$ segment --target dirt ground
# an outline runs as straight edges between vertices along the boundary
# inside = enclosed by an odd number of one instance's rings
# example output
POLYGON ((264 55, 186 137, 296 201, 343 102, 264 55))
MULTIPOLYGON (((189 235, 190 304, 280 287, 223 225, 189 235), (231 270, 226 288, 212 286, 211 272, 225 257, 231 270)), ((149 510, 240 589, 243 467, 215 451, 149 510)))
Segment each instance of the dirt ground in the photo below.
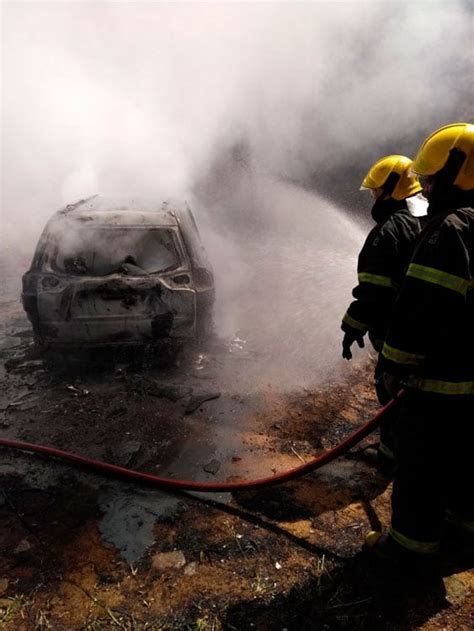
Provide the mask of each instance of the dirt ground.
MULTIPOLYGON (((225 629, 377 629, 470 630, 474 628, 473 557, 455 540, 443 549, 438 572, 422 578, 394 572, 374 561, 361 547, 366 530, 388 525, 390 510, 390 480, 365 462, 360 447, 317 472, 290 483, 260 491, 229 494, 169 494, 160 490, 90 473, 52 459, 2 448, 0 455, 0 628, 15 630, 46 629, 195 629, 201 631, 225 629)), ((0 303, 0 435, 42 443, 160 475, 205 481, 230 480, 260 477, 291 468, 334 445, 377 411, 371 384, 371 361, 349 367, 345 378, 314 388, 282 392, 270 386, 242 391, 236 375, 235 388, 223 387, 219 377, 224 362, 239 371, 245 357, 238 354, 238 343, 215 341, 205 350, 191 349, 172 365, 140 364, 143 358, 109 355, 99 367, 96 360, 67 368, 48 365, 33 350, 30 329, 16 297, 0 303)))

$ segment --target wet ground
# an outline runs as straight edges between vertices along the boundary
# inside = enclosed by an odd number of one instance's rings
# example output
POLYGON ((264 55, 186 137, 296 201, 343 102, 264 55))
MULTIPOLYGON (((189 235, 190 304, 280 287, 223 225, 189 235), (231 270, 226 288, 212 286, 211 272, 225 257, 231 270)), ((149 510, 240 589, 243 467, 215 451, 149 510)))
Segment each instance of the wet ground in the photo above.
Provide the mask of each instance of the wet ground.
MULTIPOLYGON (((4 449, 0 453, 0 628, 5 629, 313 629, 473 629, 472 560, 456 542, 443 551, 441 576, 430 574, 429 580, 388 572, 361 550, 365 531, 388 524, 391 481, 365 462, 357 447, 351 454, 300 480, 260 491, 225 494, 169 494, 157 489, 90 473, 52 459, 4 449)), ((35 354, 29 327, 12 286, 0 303, 0 435, 50 445, 162 476, 205 481, 222 481, 260 477, 291 468, 334 445, 378 410, 370 384, 371 362, 347 366, 344 378, 333 376, 318 386, 283 389, 259 379, 250 384, 244 367, 255 365, 252 346, 243 333, 182 352, 176 362, 160 365, 150 357, 108 356, 102 366, 72 362, 67 367, 48 364, 35 354)))

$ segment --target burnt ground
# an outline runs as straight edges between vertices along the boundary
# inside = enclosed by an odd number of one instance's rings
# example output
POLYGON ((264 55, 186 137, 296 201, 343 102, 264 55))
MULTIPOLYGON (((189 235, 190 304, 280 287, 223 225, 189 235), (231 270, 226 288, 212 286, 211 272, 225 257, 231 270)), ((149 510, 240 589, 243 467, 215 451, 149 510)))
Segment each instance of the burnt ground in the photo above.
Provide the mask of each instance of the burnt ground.
MULTIPOLYGON (((422 577, 387 570, 361 549, 365 531, 389 523, 390 480, 365 462, 358 447, 349 454, 306 478, 262 491, 212 495, 174 494, 91 473, 45 457, 3 449, 0 453, 0 629, 199 629, 407 629, 466 630, 474 628, 472 557, 455 541, 441 553, 440 571, 422 577)), ((47 444, 156 474, 205 481, 260 477, 295 466, 337 443, 378 410, 370 382, 371 364, 348 366, 345 378, 314 388, 283 392, 269 386, 240 390, 237 373, 249 358, 239 340, 212 343, 206 351, 195 349, 182 354, 177 365, 140 364, 143 358, 109 355, 98 369, 97 361, 65 367, 47 365, 34 352, 29 328, 16 298, 1 302, 0 435, 47 444), (223 365, 236 371, 234 387, 223 387, 220 378, 223 365)))

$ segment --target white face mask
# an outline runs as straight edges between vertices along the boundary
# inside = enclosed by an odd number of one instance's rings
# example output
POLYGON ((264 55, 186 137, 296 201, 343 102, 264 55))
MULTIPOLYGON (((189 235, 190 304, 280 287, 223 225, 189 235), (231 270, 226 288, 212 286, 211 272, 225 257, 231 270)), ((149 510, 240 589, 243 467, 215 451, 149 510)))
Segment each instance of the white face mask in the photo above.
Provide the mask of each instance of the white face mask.
POLYGON ((427 215, 428 202, 426 198, 419 192, 418 194, 408 198, 405 200, 407 204, 409 210, 411 214, 415 217, 422 217, 427 215))

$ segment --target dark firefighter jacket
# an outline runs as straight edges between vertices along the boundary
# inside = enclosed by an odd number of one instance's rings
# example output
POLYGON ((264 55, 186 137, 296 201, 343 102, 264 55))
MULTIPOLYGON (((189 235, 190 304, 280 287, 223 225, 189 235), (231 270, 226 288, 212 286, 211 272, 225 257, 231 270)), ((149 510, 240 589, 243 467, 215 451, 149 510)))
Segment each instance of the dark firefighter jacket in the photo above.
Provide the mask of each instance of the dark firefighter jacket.
POLYGON ((367 331, 375 348, 380 351, 384 340, 394 301, 414 250, 416 240, 421 231, 420 219, 413 216, 409 211, 405 200, 398 201, 390 199, 376 202, 372 210, 372 216, 378 223, 370 232, 359 255, 357 268, 358 276, 358 284, 352 292, 354 299, 343 318, 341 329, 357 338, 363 336, 367 331))
POLYGON ((405 377, 408 385, 419 390, 440 395, 474 395, 474 192, 463 193, 457 189, 459 194, 435 204, 430 203, 428 211, 429 222, 423 231, 408 269, 404 283, 394 308, 392 322, 382 351, 381 368, 387 372, 405 377))

